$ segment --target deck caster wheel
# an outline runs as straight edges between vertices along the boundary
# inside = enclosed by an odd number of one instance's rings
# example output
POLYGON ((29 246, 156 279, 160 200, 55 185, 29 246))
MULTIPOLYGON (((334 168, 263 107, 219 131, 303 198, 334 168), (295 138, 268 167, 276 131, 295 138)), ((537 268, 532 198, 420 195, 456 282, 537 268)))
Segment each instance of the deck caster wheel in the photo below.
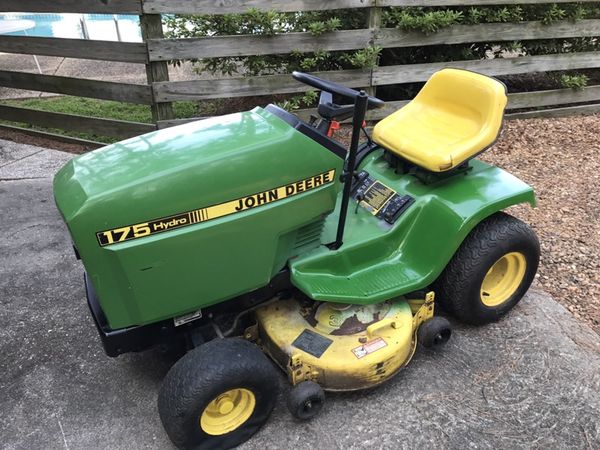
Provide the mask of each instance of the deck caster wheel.
POLYGON ((452 333, 451 326, 448 320, 442 317, 436 316, 422 323, 418 330, 418 340, 423 346, 427 348, 440 347, 447 343, 450 338, 452 333))
POLYGON ((250 438, 267 420, 275 404, 279 390, 279 383, 277 371, 260 349, 250 342, 236 338, 214 340, 199 346, 189 352, 172 367, 162 384, 158 399, 158 409, 162 423, 169 437, 179 449, 227 449, 235 447, 250 438))
POLYGON ((288 398, 287 403, 288 408, 293 416, 300 420, 309 420, 316 416, 321 410, 325 401, 325 395, 323 389, 317 383, 310 381, 304 381, 291 388, 288 398))

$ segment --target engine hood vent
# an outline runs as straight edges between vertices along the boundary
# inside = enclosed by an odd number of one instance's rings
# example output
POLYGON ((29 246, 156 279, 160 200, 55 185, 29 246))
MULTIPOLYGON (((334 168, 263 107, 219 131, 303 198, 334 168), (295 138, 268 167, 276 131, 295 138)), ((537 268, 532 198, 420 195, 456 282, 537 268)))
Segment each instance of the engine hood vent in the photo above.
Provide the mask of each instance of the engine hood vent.
POLYGON ((318 247, 320 244, 320 240, 324 225, 325 220, 326 219, 322 218, 299 229, 297 233, 296 240, 294 246, 294 250, 298 251, 299 250, 306 251, 307 249, 314 248, 318 247))

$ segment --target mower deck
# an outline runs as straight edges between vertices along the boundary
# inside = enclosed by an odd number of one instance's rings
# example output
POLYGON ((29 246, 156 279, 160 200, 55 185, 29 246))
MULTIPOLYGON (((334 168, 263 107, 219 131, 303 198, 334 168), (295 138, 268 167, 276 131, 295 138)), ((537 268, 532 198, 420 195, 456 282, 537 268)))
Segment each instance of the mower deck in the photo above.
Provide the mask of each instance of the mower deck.
POLYGON ((256 314, 261 345, 287 375, 293 386, 308 380, 316 382, 326 391, 348 391, 369 388, 388 380, 410 361, 416 348, 416 331, 421 323, 433 316, 433 294, 428 294, 427 299, 410 303, 402 298, 373 305, 361 306, 314 302, 292 298, 271 303, 259 309, 256 314))

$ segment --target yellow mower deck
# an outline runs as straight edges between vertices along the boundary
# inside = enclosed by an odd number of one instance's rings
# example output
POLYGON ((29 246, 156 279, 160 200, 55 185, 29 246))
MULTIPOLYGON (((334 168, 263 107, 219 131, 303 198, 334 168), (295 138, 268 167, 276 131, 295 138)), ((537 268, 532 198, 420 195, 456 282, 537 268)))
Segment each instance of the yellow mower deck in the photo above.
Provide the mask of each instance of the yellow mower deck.
POLYGON ((256 314, 261 342, 267 352, 288 375, 290 382, 295 385, 303 381, 315 381, 326 391, 345 391, 369 388, 388 380, 410 361, 416 348, 416 332, 421 323, 433 316, 434 296, 431 292, 424 301, 393 300, 370 306, 322 304, 316 309, 293 298, 272 303, 258 310, 256 314))

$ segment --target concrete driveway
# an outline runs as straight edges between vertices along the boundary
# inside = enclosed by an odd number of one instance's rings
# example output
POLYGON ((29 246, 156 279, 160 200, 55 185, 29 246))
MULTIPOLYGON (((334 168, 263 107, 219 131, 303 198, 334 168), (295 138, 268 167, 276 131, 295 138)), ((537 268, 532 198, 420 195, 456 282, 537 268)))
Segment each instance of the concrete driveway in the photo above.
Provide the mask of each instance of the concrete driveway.
MULTIPOLYGON (((244 449, 315 448, 325 449, 470 448, 600 448, 600 337, 577 321, 562 307, 544 293, 533 290, 509 316, 497 324, 479 328, 456 325, 454 336, 444 351, 419 351, 410 366, 388 383, 371 391, 331 395, 320 419, 307 423, 297 423, 289 416, 281 397, 269 423, 245 445, 244 449)), ((67 232, 54 206, 51 190, 52 174, 73 155, 0 140, 0 379, 0 445, 6 449, 172 449, 158 418, 155 403, 158 387, 173 361, 154 351, 111 359, 104 355, 85 302, 81 265, 74 257, 67 232)))

